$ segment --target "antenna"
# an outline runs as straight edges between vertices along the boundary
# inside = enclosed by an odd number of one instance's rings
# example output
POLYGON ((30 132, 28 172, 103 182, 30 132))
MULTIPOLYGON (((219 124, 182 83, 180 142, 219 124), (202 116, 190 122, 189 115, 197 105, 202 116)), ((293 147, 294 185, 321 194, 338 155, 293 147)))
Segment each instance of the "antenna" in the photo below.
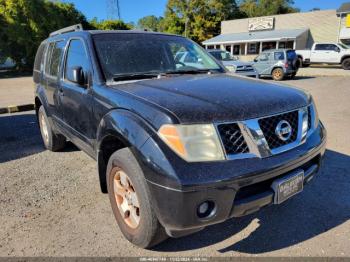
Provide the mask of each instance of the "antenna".
POLYGON ((121 19, 120 12, 119 0, 106 0, 107 8, 107 19, 108 19, 112 20, 117 18, 118 19, 120 20, 121 19))

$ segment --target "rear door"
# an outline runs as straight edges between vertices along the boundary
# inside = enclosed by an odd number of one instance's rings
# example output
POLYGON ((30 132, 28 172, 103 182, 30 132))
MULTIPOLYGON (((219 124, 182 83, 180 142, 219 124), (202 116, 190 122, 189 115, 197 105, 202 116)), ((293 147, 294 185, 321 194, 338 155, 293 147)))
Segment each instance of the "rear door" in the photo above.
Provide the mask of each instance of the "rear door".
POLYGON ((92 112, 91 101, 91 91, 90 84, 91 65, 86 46, 83 39, 79 38, 73 38, 69 40, 65 57, 65 63, 63 69, 64 70, 63 77, 60 84, 60 89, 62 93, 61 100, 61 107, 63 114, 63 120, 66 128, 76 137, 87 144, 91 146, 93 135, 91 129, 91 116, 92 112), (79 85, 68 80, 66 76, 71 72, 68 71, 75 67, 82 67, 84 74, 85 79, 86 78, 88 83, 84 85, 79 85))
POLYGON ((48 106, 47 113, 54 118, 58 119, 62 119, 62 111, 59 109, 60 105, 60 97, 59 82, 61 70, 62 61, 65 45, 65 41, 59 40, 60 41, 49 42, 48 47, 45 59, 44 70, 44 76, 43 78, 48 106))

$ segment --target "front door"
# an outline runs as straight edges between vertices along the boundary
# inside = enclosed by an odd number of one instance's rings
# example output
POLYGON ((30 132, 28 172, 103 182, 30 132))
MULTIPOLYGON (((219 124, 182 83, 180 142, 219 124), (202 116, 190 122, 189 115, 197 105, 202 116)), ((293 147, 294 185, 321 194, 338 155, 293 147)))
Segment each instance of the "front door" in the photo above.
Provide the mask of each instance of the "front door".
POLYGON ((255 61, 254 66, 257 71, 259 75, 270 75, 271 71, 270 68, 270 53, 262 53, 253 61, 255 61))
MULTIPOLYGON (((61 107, 63 114, 63 121, 66 128, 68 128, 71 133, 90 146, 92 145, 92 140, 94 136, 91 130, 91 115, 92 113, 90 87, 88 84, 81 85, 72 82, 67 79, 67 75, 71 73, 73 68, 80 67, 82 68, 85 79, 90 79, 89 75, 91 74, 91 66, 86 47, 82 39, 73 38, 69 41, 66 55, 63 78, 60 84, 62 94, 61 99, 61 107)), ((81 141, 75 141, 78 143, 81 141)))

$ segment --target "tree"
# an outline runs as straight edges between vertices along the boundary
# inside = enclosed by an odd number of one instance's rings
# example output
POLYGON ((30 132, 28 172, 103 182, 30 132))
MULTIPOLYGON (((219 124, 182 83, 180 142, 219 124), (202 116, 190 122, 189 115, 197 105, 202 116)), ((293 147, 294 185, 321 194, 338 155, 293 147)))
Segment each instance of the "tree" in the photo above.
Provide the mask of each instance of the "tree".
POLYGON ((200 42, 212 37, 220 33, 220 29, 221 21, 229 19, 241 18, 242 14, 239 10, 235 0, 168 0, 166 8, 163 26, 165 31, 176 34, 181 34, 189 37, 196 41, 200 42))
POLYGON ((248 17, 254 17, 274 15, 279 14, 283 14, 299 12, 299 9, 293 7, 294 1, 292 0, 243 0, 240 5, 239 7, 242 12, 248 17))
POLYGON ((133 26, 131 24, 127 24, 125 23, 121 20, 106 20, 98 21, 97 18, 94 18, 94 19, 90 21, 90 26, 92 29, 105 30, 127 30, 132 29, 133 26))
POLYGON ((137 24, 137 28, 141 29, 145 29, 156 32, 162 31, 162 23, 163 17, 157 17, 153 15, 149 15, 151 16, 146 16, 138 20, 137 24))
POLYGON ((83 14, 76 9, 73 4, 57 2, 53 2, 42 0, 0 0, 0 37, 1 35, 0 51, 3 56, 12 58, 19 69, 31 70, 33 64, 36 51, 41 41, 47 38, 50 32, 54 31, 73 24, 81 23, 86 27, 88 24, 83 14))

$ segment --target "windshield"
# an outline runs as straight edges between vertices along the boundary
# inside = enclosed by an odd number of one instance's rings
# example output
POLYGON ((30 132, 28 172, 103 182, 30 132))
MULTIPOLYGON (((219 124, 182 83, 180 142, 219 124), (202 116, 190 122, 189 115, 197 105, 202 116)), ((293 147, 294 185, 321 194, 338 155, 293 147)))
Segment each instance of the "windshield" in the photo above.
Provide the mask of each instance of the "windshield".
POLYGON ((340 43, 338 45, 342 47, 344 49, 349 49, 349 47, 344 44, 340 43))
POLYGON ((238 60, 237 58, 233 56, 227 51, 213 51, 211 52, 210 53, 210 54, 220 61, 234 61, 238 60))
POLYGON ((97 52, 104 74, 107 80, 112 80, 124 75, 134 75, 141 79, 143 74, 150 76, 151 74, 182 73, 188 72, 188 73, 213 71, 224 72, 224 69, 217 64, 202 48, 193 42, 183 37, 142 33, 107 33, 93 35, 93 37, 97 52))

